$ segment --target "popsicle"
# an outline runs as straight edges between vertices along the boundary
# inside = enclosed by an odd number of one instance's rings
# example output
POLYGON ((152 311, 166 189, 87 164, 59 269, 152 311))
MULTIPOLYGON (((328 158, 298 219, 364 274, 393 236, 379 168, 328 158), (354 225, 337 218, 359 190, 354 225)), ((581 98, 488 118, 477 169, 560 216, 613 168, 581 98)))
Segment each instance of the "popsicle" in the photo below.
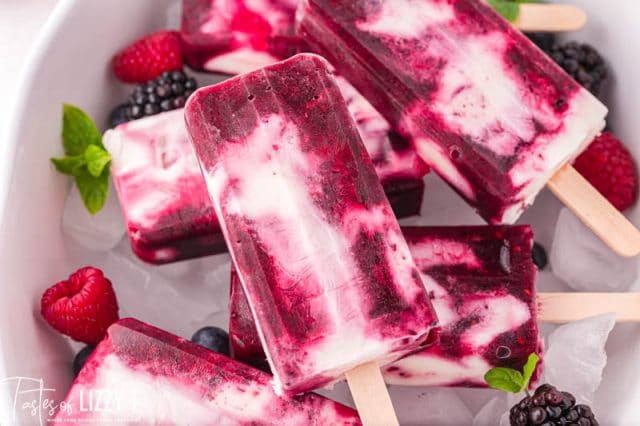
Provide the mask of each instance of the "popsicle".
MULTIPOLYGON (((543 355, 536 319, 536 292, 535 288, 536 268, 531 259, 533 235, 529 226, 479 226, 475 227, 421 227, 401 228, 422 276, 423 281, 440 321, 440 343, 382 368, 385 380, 393 384, 412 385, 485 387, 484 375, 491 367, 509 367, 521 370, 529 355, 534 352, 543 355)), ((232 270, 229 331, 233 357, 265 370, 265 357, 243 292, 236 274, 232 270)))
MULTIPOLYGON (((143 260, 153 263, 165 263, 223 252, 227 249, 190 141, 184 122, 184 110, 179 109, 123 124, 105 133, 103 141, 112 156, 111 170, 125 218, 133 251, 143 260)), ((373 162, 384 189, 396 215, 402 217, 419 214, 424 188, 423 177, 429 169, 415 154, 406 141, 391 131, 388 124, 358 92, 342 78, 337 81, 373 162)))
POLYGON ((150 263, 164 263, 226 251, 226 247, 194 152, 184 125, 184 111, 180 109, 123 124, 105 133, 103 143, 112 156, 111 171, 125 219, 132 248, 138 257, 150 263))
POLYGON ((251 71, 291 56, 304 50, 306 46, 303 40, 294 33, 293 20, 298 0, 182 0, 182 20, 181 31, 185 60, 193 69, 226 74, 234 74, 251 71))
POLYGON ((54 424, 173 424, 216 425, 360 425, 356 411, 315 394, 307 394, 291 399, 282 399, 275 395, 269 383, 269 375, 147 324, 131 318, 125 318, 111 326, 106 337, 98 346, 79 374, 54 419, 54 424))
MULTIPOLYGON (((327 385, 346 375, 349 381, 360 372, 374 373, 370 366, 383 365, 430 344, 436 318, 410 253, 344 101, 324 59, 316 55, 302 54, 287 60, 194 92, 185 109, 185 119, 226 241, 256 322, 259 335, 274 377, 276 393, 290 395, 327 385)), ((357 392, 351 389, 360 410, 357 392)))
MULTIPOLYGON (((296 35, 294 29, 294 19, 298 0, 183 0, 181 34, 184 48, 185 60, 191 68, 215 73, 234 74, 251 71, 255 69, 289 57, 303 51, 309 51, 304 39, 296 35)), ((554 4, 519 4, 519 13, 514 25, 526 31, 577 31, 586 23, 586 13, 574 5, 554 4)))
POLYGON ((398 132, 411 140, 419 156, 447 182, 491 224, 513 223, 546 184, 604 240, 621 254, 629 256, 640 252, 640 232, 576 173, 569 173, 567 163, 580 153, 603 127, 607 109, 524 36, 481 0, 440 1, 436 0, 302 0, 297 15, 298 31, 313 50, 325 56, 372 104, 398 132))

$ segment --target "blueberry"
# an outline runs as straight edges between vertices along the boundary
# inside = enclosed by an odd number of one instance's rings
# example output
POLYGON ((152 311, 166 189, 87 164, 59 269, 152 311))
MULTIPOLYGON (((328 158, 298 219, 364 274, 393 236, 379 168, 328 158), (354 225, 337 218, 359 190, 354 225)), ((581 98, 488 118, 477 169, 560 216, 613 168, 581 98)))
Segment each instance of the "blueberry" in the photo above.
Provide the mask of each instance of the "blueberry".
POLYGON ((540 270, 544 270, 548 262, 547 254, 543 246, 536 242, 533 246, 532 253, 532 258, 534 263, 538 268, 540 270))
POLYGON ((201 345, 209 349, 225 355, 230 355, 229 344, 229 337, 227 332, 217 327, 208 326, 200 329, 192 336, 191 341, 201 345))
POLYGON ((86 346, 77 353, 73 361, 73 369, 74 377, 78 375, 80 371, 95 348, 92 346, 86 346))

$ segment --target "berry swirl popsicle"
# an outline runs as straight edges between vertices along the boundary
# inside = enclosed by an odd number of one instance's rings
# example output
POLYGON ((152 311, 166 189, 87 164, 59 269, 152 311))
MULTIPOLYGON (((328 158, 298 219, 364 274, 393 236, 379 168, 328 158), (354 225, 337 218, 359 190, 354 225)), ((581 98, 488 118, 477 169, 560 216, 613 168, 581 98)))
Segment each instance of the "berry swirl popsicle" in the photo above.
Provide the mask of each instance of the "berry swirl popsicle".
POLYGON ((314 51, 323 55, 359 90, 399 133, 411 140, 419 156, 461 195, 484 219, 493 224, 513 223, 546 185, 606 242, 622 255, 631 256, 640 253, 640 233, 567 164, 579 154, 603 128, 607 109, 524 36, 481 0, 302 0, 297 15, 297 30, 314 51))
POLYGON ((276 393, 291 395, 330 384, 358 367, 375 363, 383 365, 429 345, 431 332, 437 321, 414 262, 366 151, 326 61, 319 56, 304 54, 195 92, 186 105, 185 118, 226 241, 257 325, 257 329, 273 374, 276 393))
MULTIPOLYGON (((529 355, 535 352, 542 358, 542 342, 538 332, 535 286, 537 271, 531 257, 533 235, 529 226, 474 226, 470 227, 410 227, 401 229, 422 276, 423 282, 439 318, 439 343, 382 368, 385 380, 389 384, 416 386, 448 386, 485 387, 484 374, 493 367, 507 367, 521 370, 529 355)), ((229 332, 233 357, 261 369, 265 369, 265 359, 246 300, 236 274, 232 270, 229 332)))
POLYGON ((332 425, 355 426, 361 424, 356 411, 315 394, 302 395, 294 399, 278 398, 269 383, 270 376, 260 371, 132 318, 125 318, 112 325, 79 374, 54 419, 53 424, 67 425, 80 424, 180 424, 203 425, 268 425, 313 426, 332 425))

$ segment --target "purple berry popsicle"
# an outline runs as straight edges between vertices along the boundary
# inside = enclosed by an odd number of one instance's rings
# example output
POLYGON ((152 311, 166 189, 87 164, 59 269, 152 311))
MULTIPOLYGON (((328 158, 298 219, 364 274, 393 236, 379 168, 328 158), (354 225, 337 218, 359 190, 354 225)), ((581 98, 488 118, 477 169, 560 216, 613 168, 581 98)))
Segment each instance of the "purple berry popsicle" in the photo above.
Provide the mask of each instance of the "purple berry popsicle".
POLYGON ((297 15, 298 32, 314 51, 324 55, 372 104, 403 136, 410 138, 419 156, 459 193, 491 224, 514 222, 556 172, 566 163, 578 155, 603 127, 606 108, 525 37, 481 0, 302 0, 297 15))
POLYGON ((227 74, 234 74, 251 71, 291 56, 304 50, 306 45, 302 39, 295 34, 292 20, 299 0, 183 0, 181 33, 185 58, 190 67, 199 70, 227 74))
POLYGON ((184 125, 184 111, 181 109, 126 123, 104 133, 103 143, 112 156, 111 171, 127 225, 132 250, 143 260, 153 263, 164 263, 226 251, 225 244, 194 152, 184 125))
MULTIPOLYGON (((483 376, 492 367, 508 367, 521 371, 529 355, 534 352, 542 356, 542 346, 537 327, 535 282, 537 271, 531 257, 533 234, 528 226, 488 226, 484 227, 413 227, 402 229, 410 250, 421 273, 423 282, 439 318, 440 332, 439 343, 384 367, 383 374, 387 383, 401 385, 487 387, 483 376)), ((261 369, 265 369, 265 357, 243 292, 236 274, 232 270, 229 332, 233 357, 261 369)))
POLYGON ((431 333, 437 321, 414 262, 353 121, 325 60, 317 55, 302 54, 287 60, 197 91, 190 98, 185 109, 185 119, 222 229, 256 323, 273 374, 276 393, 291 395, 328 385, 356 367, 374 362, 382 365, 432 344, 431 333))
POLYGON ((354 410, 314 394, 303 395, 293 399, 282 399, 275 395, 269 383, 269 375, 159 329, 131 318, 125 318, 110 326, 106 337, 96 348, 74 382, 65 400, 65 405, 57 412, 54 424, 132 424, 140 422, 147 424, 249 425, 259 424, 272 425, 361 425, 360 420, 354 410))
MULTIPOLYGON (((165 263, 224 252, 226 248, 203 178, 184 123, 184 110, 180 109, 123 124, 105 133, 104 144, 113 157, 111 170, 126 221, 132 248, 139 258, 151 263, 165 263)), ((424 188, 423 177, 429 169, 415 154, 404 139, 396 136, 382 116, 350 85, 343 78, 336 78, 337 82, 372 160, 396 216, 401 217, 419 214, 424 188)))

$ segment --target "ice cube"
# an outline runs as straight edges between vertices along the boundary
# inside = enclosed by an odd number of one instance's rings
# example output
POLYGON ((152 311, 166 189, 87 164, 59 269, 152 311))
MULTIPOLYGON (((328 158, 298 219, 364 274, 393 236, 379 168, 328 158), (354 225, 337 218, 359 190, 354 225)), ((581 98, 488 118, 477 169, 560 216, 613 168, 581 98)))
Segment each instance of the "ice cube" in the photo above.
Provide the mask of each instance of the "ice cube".
POLYGON ((450 388, 434 388, 390 386, 389 390, 393 404, 398 415, 400 424, 405 425, 466 425, 471 424, 473 416, 455 390, 450 388))
POLYGON ((206 325, 213 325, 228 328, 229 271, 230 263, 228 254, 182 262, 178 268, 170 269, 143 263, 133 254, 127 240, 124 241, 107 254, 103 267, 106 276, 110 278, 118 295, 121 306, 121 316, 132 316, 179 335, 188 338, 198 329, 206 325))
POLYGON ((123 236, 126 229, 115 189, 110 183, 108 198, 103 208, 95 216, 89 213, 83 203, 77 188, 74 184, 67 197, 64 209, 62 222, 64 234, 86 249, 93 251, 107 251, 116 246, 123 236))
POLYGON ((593 399, 593 395, 602 381, 602 373, 607 361, 605 346, 609 334, 615 324, 615 315, 610 314, 601 315, 570 323, 559 327, 549 335, 544 360, 544 365, 542 382, 550 383, 559 389, 573 394, 579 402, 590 404, 593 399))
POLYGON ((607 246, 571 212, 565 208, 561 212, 556 224, 555 233, 550 255, 550 261, 553 273, 574 289, 580 291, 626 291, 638 279, 640 266, 638 258, 623 258, 616 254, 607 246))

